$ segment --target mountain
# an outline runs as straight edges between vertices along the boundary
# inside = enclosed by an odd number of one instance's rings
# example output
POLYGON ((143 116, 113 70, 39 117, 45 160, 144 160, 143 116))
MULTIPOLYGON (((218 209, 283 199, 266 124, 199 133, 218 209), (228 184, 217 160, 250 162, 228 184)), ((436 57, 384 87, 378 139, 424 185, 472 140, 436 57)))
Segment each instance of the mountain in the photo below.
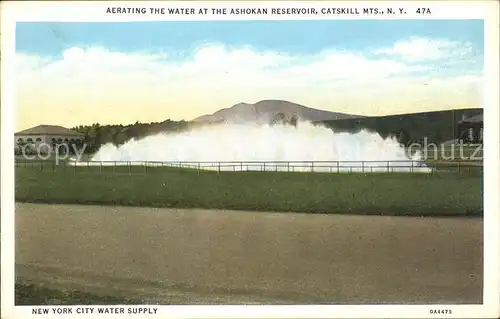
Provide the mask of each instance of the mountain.
POLYGON ((202 123, 215 123, 219 122, 234 123, 244 123, 248 122, 257 123, 270 123, 281 113, 281 119, 288 121, 294 117, 299 120, 306 121, 326 121, 343 119, 358 118, 361 116, 321 110, 308 107, 287 101, 279 100, 264 100, 254 104, 240 103, 228 108, 222 109, 212 114, 201 116, 193 120, 193 122, 202 123))
POLYGON ((472 120, 482 120, 483 112, 483 108, 468 108, 466 109, 458 109, 438 111, 381 116, 366 117, 353 119, 345 119, 333 121, 323 121, 324 125, 338 132, 344 132, 355 133, 364 130, 376 132, 383 138, 390 136, 399 136, 401 132, 405 132, 410 142, 424 143, 426 139, 428 143, 434 143, 438 144, 461 137, 465 133, 459 130, 459 122, 465 119, 472 120))

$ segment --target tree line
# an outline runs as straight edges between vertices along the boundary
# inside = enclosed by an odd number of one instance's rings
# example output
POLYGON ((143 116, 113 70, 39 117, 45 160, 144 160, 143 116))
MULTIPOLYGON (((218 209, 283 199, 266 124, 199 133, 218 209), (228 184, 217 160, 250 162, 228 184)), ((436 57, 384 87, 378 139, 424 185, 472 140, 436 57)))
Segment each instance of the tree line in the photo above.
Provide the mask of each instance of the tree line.
MULTIPOLYGON (((84 135, 83 143, 85 146, 85 153, 92 154, 98 151, 101 146, 110 143, 116 146, 120 146, 133 139, 139 140, 148 136, 163 132, 167 133, 184 131, 188 129, 203 125, 211 125, 184 121, 176 121, 168 119, 168 120, 161 122, 142 123, 138 121, 136 123, 127 125, 103 125, 96 123, 89 125, 81 125, 70 128, 84 135)), ((270 121, 271 125, 285 124, 297 126, 298 117, 295 115, 288 118, 282 113, 278 113, 270 121)))
POLYGON ((86 147, 84 152, 90 154, 97 152, 101 146, 110 143, 116 146, 120 146, 133 139, 141 139, 147 136, 162 132, 174 132, 184 130, 188 128, 188 122, 184 121, 175 121, 168 119, 168 120, 161 122, 142 123, 137 121, 136 123, 127 125, 102 125, 98 123, 95 123, 91 125, 82 125, 71 128, 73 130, 82 133, 84 136, 83 142, 86 147))

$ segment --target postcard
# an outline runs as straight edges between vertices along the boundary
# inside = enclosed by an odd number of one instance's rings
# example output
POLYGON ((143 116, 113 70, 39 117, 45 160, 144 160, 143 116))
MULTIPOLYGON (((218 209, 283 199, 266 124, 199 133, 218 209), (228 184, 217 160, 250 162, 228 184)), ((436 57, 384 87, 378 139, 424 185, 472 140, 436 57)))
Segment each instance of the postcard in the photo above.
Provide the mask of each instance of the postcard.
POLYGON ((457 2, 336 1, 280 2, 223 1, 12 2, 2 3, 1 199, 2 217, 2 318, 222 318, 497 318, 499 314, 499 128, 498 2, 491 1, 457 2))

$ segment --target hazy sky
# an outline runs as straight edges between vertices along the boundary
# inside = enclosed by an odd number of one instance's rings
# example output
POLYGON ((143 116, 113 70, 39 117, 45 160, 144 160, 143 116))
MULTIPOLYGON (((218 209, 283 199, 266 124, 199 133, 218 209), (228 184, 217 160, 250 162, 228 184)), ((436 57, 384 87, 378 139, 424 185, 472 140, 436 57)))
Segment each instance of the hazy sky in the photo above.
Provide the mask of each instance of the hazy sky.
POLYGON ((242 102, 252 103, 265 99, 283 99, 319 109, 366 115, 380 115, 481 106, 481 81, 483 66, 483 22, 479 20, 319 20, 315 21, 192 21, 104 23, 17 23, 16 40, 18 83, 16 130, 40 124, 54 124, 69 127, 80 124, 123 124, 171 119, 191 119, 242 102))

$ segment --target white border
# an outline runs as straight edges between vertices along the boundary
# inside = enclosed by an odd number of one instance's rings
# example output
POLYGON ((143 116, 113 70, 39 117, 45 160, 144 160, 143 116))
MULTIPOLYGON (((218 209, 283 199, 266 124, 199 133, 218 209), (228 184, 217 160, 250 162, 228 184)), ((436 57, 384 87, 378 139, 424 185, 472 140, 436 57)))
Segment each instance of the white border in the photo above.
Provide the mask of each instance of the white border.
POLYGON ((398 1, 302 2, 228 2, 187 2, 59 2, 2 2, 1 31, 1 208, 2 213, 1 234, 1 289, 1 300, 2 318, 30 318, 32 306, 14 307, 14 160, 13 151, 15 74, 14 64, 15 54, 15 21, 125 21, 178 20, 293 19, 462 19, 485 19, 485 65, 484 82, 485 146, 484 161, 485 171, 484 190, 485 197, 484 234, 484 305, 472 305, 404 306, 400 305, 346 306, 159 306, 160 317, 188 317, 223 318, 227 317, 256 318, 266 317, 313 318, 335 317, 352 318, 386 317, 413 318, 447 317, 452 318, 495 318, 500 315, 499 296, 500 278, 498 273, 500 268, 499 257, 500 200, 498 195, 500 191, 499 161, 500 157, 499 102, 499 6, 497 1, 452 1, 430 2, 412 1, 403 3, 398 1), (211 14, 202 16, 105 15, 105 9, 109 6, 171 7, 193 7, 197 5, 210 8, 217 7, 280 7, 384 7, 405 8, 407 15, 379 16, 283 16, 215 16, 211 14), (429 309, 452 309, 452 315, 430 315, 429 309), (419 7, 432 9, 432 15, 420 15, 413 12, 419 7))
POLYGON ((189 1, 80 1, 76 3, 53 1, 20 2, 16 1, 10 2, 16 4, 6 5, 10 12, 14 12, 15 21, 42 21, 77 22, 139 21, 192 20, 304 20, 353 19, 481 19, 487 16, 494 18, 494 0, 484 1, 408 1, 404 2, 396 1, 189 1), (406 14, 382 15, 328 15, 324 14, 314 15, 233 15, 229 14, 221 15, 208 14, 184 15, 123 14, 110 15, 105 13, 108 7, 128 7, 151 8, 192 8, 197 6, 207 8, 227 8, 228 12, 232 8, 269 8, 285 8, 289 7, 304 8, 314 7, 318 9, 325 8, 394 8, 395 12, 399 8, 405 8, 406 14), (417 8, 432 8, 432 14, 416 13, 417 8), (14 7, 14 11, 9 10, 14 7))

